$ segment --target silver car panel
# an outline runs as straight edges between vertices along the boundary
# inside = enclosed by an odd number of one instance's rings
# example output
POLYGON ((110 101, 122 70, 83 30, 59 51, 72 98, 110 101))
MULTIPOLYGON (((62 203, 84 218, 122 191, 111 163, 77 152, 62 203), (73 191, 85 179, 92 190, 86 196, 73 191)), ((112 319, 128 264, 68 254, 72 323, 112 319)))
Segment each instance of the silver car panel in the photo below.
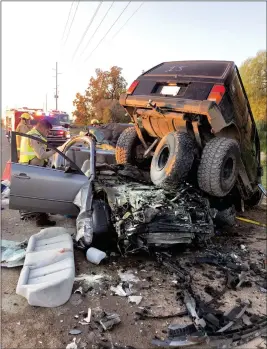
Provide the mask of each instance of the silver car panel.
MULTIPOLYGON (((73 201, 80 189, 88 179, 85 175, 83 175, 76 165, 72 163, 72 168, 76 169, 78 173, 67 173, 62 170, 53 169, 48 167, 43 167, 21 164, 17 163, 16 148, 16 142, 14 141, 16 133, 12 132, 12 140, 11 179, 10 203, 9 208, 14 209, 25 210, 37 212, 46 212, 60 214, 78 215, 79 210, 73 203, 73 201)), ((36 137, 27 137, 31 139, 36 137)), ((46 143, 42 141, 38 139, 38 141, 46 143)), ((57 150, 58 153, 63 154, 57 150)))

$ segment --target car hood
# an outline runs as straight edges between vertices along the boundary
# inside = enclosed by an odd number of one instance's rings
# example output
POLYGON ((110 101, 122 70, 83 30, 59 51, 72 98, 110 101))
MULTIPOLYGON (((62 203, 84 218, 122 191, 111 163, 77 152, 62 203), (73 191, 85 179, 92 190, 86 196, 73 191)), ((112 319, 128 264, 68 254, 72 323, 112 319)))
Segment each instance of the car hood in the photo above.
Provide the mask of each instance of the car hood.
POLYGON ((66 129, 61 126, 53 126, 52 131, 57 130, 63 130, 63 131, 66 129))

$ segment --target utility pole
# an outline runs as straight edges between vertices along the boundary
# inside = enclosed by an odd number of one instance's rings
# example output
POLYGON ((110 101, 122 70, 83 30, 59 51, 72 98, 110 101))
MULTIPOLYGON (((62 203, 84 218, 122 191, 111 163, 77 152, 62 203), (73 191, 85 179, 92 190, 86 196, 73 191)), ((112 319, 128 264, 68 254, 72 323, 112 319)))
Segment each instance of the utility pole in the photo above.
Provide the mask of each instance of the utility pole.
POLYGON ((46 105, 45 103, 46 108, 45 106, 46 112, 48 111, 47 98, 47 92, 46 94, 46 105))
POLYGON ((55 70, 56 74, 54 77, 55 77, 56 81, 55 93, 54 97, 56 101, 56 110, 58 110, 58 97, 59 99, 58 92, 58 74, 62 74, 60 73, 58 73, 58 62, 56 62, 56 69, 52 69, 55 70))

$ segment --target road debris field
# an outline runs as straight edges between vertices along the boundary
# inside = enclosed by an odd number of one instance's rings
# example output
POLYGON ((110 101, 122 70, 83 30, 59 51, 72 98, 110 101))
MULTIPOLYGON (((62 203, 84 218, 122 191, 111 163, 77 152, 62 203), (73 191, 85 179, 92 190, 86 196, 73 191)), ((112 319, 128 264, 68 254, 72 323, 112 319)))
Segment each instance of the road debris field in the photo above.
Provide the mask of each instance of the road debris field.
MULTIPOLYGON (((60 307, 51 308, 33 307, 28 304, 27 300, 15 293, 16 286, 21 268, 2 268, 2 323, 3 329, 2 348, 77 348, 133 348, 180 347, 187 346, 207 348, 230 348, 234 346, 245 348, 266 348, 266 228, 238 220, 233 228, 217 228, 210 232, 205 224, 199 234, 206 239, 190 239, 190 244, 181 243, 175 247, 169 245, 163 249, 164 241, 160 241, 160 248, 155 247, 151 249, 147 247, 149 231, 140 229, 143 225, 126 216, 130 208, 122 202, 123 211, 117 213, 111 218, 116 220, 114 227, 124 216, 124 235, 121 254, 116 245, 105 248, 106 256, 98 266, 87 261, 84 250, 74 249, 75 271, 75 280, 69 301, 60 307), (136 227, 135 233, 144 243, 133 245, 130 232, 136 227), (137 252, 130 246, 139 247, 137 252)), ((19 215, 5 208, 2 212, 2 239, 24 241, 39 232, 31 221, 19 221, 19 215)), ((266 217, 266 205, 259 208, 249 210, 243 216, 264 224, 266 217)), ((138 197, 137 201, 130 201, 144 206, 143 199, 149 202, 146 196, 142 199, 139 192, 129 191, 128 186, 133 184, 130 180, 117 190, 129 193, 131 198, 138 197)), ((57 225, 67 228, 75 228, 75 220, 55 215, 57 225)), ((113 181, 118 180, 118 174, 107 181, 103 173, 98 182, 105 182, 105 187, 114 187, 113 181)))
MULTIPOLYGON (((233 204, 225 199, 214 200, 193 184, 185 181, 174 189, 157 187, 152 183, 149 173, 129 164, 100 164, 96 162, 95 141, 91 136, 80 139, 89 141, 91 147, 88 174, 82 175, 83 181, 72 203, 79 209, 76 216, 53 214, 57 226, 41 230, 33 225, 31 217, 20 219, 18 212, 8 210, 8 201, 12 199, 12 184, 2 181, 2 242, 1 246, 2 292, 2 323, 5 330, 2 337, 3 348, 96 348, 133 348, 137 349, 173 347, 211 348, 224 349, 235 347, 249 348, 253 347, 262 348, 266 347, 266 289, 266 197, 260 206, 248 209, 237 218, 233 204)), ((67 176, 77 175, 77 169, 68 166, 67 176)), ((45 171, 54 171, 51 167, 45 171)))

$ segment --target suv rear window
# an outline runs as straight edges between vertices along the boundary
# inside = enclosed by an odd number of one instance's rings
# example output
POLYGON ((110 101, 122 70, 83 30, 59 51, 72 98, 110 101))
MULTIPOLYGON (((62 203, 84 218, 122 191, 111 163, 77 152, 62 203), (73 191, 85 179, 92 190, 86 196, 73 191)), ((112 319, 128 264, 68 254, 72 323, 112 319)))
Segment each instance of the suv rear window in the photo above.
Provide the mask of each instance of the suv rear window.
POLYGON ((193 61, 187 62, 189 61, 181 61, 177 62, 167 62, 160 65, 152 69, 143 75, 173 75, 173 74, 181 76, 196 77, 207 77, 222 78, 226 73, 231 62, 197 61, 193 62, 193 61))

